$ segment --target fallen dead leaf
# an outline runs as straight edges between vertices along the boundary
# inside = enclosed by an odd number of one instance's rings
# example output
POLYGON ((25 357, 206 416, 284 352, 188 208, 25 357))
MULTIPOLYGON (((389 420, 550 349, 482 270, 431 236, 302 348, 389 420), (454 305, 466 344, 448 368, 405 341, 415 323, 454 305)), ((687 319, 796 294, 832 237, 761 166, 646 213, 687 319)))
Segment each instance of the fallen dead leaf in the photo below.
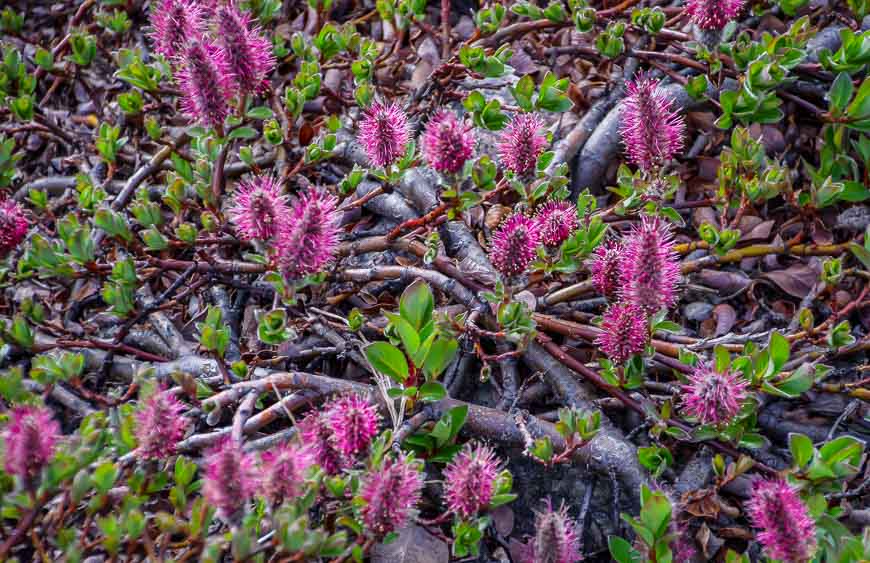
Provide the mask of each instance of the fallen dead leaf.
POLYGON ((381 544, 375 545, 371 552, 371 563, 447 563, 450 559, 449 549, 446 543, 431 534, 422 527, 414 526, 399 531, 399 537, 387 545, 381 544))
POLYGON ((793 297, 802 298, 809 294, 816 282, 818 281, 821 268, 817 258, 807 263, 796 263, 783 270, 772 271, 764 273, 761 277, 768 280, 793 297))

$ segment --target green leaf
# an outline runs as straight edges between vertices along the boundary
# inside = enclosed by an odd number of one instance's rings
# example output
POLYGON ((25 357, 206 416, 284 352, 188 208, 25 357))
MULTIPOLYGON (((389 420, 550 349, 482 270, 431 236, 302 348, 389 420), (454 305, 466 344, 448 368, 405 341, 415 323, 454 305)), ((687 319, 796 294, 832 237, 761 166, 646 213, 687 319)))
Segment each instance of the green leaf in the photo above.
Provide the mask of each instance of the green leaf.
POLYGON ((239 139, 250 139, 255 138, 258 134, 256 130, 251 127, 244 126, 246 127, 239 127, 230 132, 228 136, 228 140, 239 139))
POLYGON ((849 249, 858 260, 863 264, 865 268, 870 269, 870 251, 857 243, 851 242, 849 245, 849 249))
POLYGON ((248 118, 264 120, 274 118, 274 113, 269 107, 265 106, 258 106, 248 110, 246 114, 248 118))
POLYGON ((704 74, 699 75, 689 79, 684 87, 687 93, 695 100, 700 100, 705 97, 708 86, 708 77, 704 74))
POLYGON ((404 354, 396 347, 386 342, 374 342, 365 349, 366 356, 374 368, 385 375, 402 384, 409 376, 409 368, 404 354))
POLYGON ((438 401, 443 399, 447 396, 447 392, 444 386, 438 382, 426 382, 419 389, 419 393, 422 399, 422 400, 430 402, 438 401))
POLYGON ((830 106, 831 111, 839 115, 846 107, 853 94, 853 85, 848 73, 842 72, 837 77, 833 83, 828 94, 830 101, 830 106))
POLYGON ((479 91, 475 90, 468 95, 463 101, 463 105, 469 112, 482 111, 486 104, 485 96, 479 91))
POLYGON ((717 345, 714 349, 715 367, 716 371, 723 372, 729 368, 730 364, 730 355, 728 351, 725 347, 721 345, 717 345))
POLYGON ((665 469, 673 463, 673 456, 667 448, 653 445, 653 446, 638 448, 638 459, 641 464, 649 470, 654 478, 658 478, 663 473, 665 469))
POLYGON ((431 290, 428 285, 423 281, 418 279, 406 288, 400 299, 400 312, 403 318, 408 321, 415 330, 419 332, 422 327, 428 323, 432 316, 432 312, 434 309, 434 298, 431 290))
POLYGON ((788 340, 778 332, 775 331, 771 334, 769 347, 770 349, 770 356, 774 366, 774 373, 778 373, 789 359, 790 351, 790 346, 788 340))
POLYGON ((860 462, 864 448, 864 444, 851 436, 841 436, 822 445, 819 451, 821 459, 831 465, 835 465, 845 461, 849 461, 850 465, 857 466, 860 462))
POLYGON ((654 492, 642 504, 640 518, 644 525, 653 533, 656 538, 661 537, 665 534, 671 519, 672 509, 670 502, 664 494, 659 492, 654 492))
POLYGON ((157 251, 164 250, 169 247, 169 242, 156 228, 149 228, 140 232, 140 235, 145 243, 149 250, 157 251))
POLYGON ((761 435, 756 433, 745 433, 741 438, 739 442, 739 446, 748 448, 757 449, 761 448, 767 445, 768 441, 761 435))
POLYGON ((423 369, 428 378, 437 378, 448 365, 455 355, 458 348, 458 341, 455 339, 438 338, 433 342, 425 359, 423 369))
POLYGON ((870 115, 870 78, 866 78, 862 83, 850 105, 847 108, 846 113, 849 117, 856 120, 867 119, 870 115))
POLYGON ((803 467, 811 461, 814 451, 814 447, 812 441, 805 435, 797 433, 789 433, 789 448, 794 459, 795 463, 798 467, 803 467))
POLYGON ((785 379, 776 384, 776 388, 790 397, 797 397, 811 388, 814 382, 813 369, 807 364, 803 364, 785 379))
POLYGON ((516 86, 510 89, 519 107, 526 112, 530 112, 533 108, 532 97, 534 93, 535 85, 531 75, 525 75, 517 82, 516 86))
POLYGON ((34 58, 37 65, 47 71, 51 71, 54 66, 54 57, 51 51, 49 51, 41 47, 39 47, 36 52, 34 58))
POLYGON ((385 312, 385 315, 389 320, 391 324, 397 331, 407 354, 413 359, 417 353, 420 346, 420 337, 418 333, 406 319, 393 313, 385 312))
POLYGON ((640 560, 640 554, 632 547, 630 543, 621 537, 617 536, 608 536, 608 546, 612 557, 619 563, 634 563, 640 560))
POLYGON ((98 491, 102 494, 106 494, 112 487, 115 483, 119 472, 118 468, 111 461, 106 461, 95 469, 92 476, 92 480, 98 491))
POLYGON ((489 507, 494 508, 514 501, 518 496, 517 494, 509 493, 502 494, 497 494, 492 496, 490 500, 489 507))

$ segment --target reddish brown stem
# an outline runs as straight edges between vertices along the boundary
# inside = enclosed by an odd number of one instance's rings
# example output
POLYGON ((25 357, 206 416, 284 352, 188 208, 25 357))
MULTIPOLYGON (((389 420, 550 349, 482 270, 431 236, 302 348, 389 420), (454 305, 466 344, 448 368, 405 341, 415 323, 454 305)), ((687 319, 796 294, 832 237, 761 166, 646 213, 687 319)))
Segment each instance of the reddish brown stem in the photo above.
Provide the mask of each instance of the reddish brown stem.
POLYGON ((386 237, 386 241, 391 241, 397 238, 406 230, 412 230, 430 223, 442 214, 454 206, 454 204, 445 202, 439 205, 423 216, 418 218, 408 220, 395 227, 386 237))

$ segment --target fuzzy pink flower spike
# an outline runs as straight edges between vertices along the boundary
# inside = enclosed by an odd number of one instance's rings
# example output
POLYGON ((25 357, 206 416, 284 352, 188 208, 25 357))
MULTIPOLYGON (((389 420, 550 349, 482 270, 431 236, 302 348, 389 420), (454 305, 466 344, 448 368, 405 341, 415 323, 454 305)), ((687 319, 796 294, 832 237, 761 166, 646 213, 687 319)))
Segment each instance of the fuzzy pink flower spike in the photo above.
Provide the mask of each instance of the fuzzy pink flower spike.
POLYGON ((29 227, 29 223, 25 215, 22 207, 13 199, 0 200, 0 258, 2 258, 17 247, 24 239, 27 233, 29 227))
POLYGON ((276 244, 276 253, 278 266, 286 281, 291 281, 321 271, 334 256, 338 246, 340 214, 337 210, 337 199, 326 191, 319 189, 309 189, 301 194, 292 206, 289 218, 285 224, 280 224, 276 244))
POLYGON ((524 563, 576 563, 582 560, 580 541, 575 524, 569 517, 564 505, 558 510, 553 509, 551 502, 547 499, 545 511, 536 514, 536 532, 534 537, 529 543, 526 548, 524 563))
POLYGON ((501 162, 506 168, 518 176, 526 176, 535 169, 537 159, 543 151, 546 143, 546 137, 539 132, 544 126, 543 120, 536 114, 525 113, 515 116, 502 135, 498 149, 501 162))
POLYGON ((188 41, 199 39, 204 30, 203 14, 198 5, 184 0, 160 0, 155 6, 150 17, 152 30, 150 36, 156 52, 171 60, 181 55, 188 41))
POLYGON ((157 391, 145 401, 136 416, 137 423, 136 434, 138 445, 135 454, 142 459, 164 459, 170 457, 176 453, 176 445, 184 436, 190 424, 190 420, 182 415, 186 407, 174 395, 164 391, 157 391))
POLYGON ((386 168, 403 157, 410 138, 409 124, 405 112, 396 104, 392 103, 388 105, 376 101, 365 113, 360 125, 360 130, 358 138, 372 164, 381 168, 386 168))
POLYGON ((233 205, 228 211, 230 218, 236 225, 240 236, 246 240, 258 239, 267 240, 275 237, 278 232, 279 227, 289 221, 290 210, 285 197, 281 193, 280 187, 273 177, 267 176, 259 176, 248 182, 240 182, 233 205))
POLYGON ((416 506, 420 501, 423 484, 423 479, 418 468, 402 455, 395 459, 387 458, 380 469, 371 471, 361 486, 360 495, 365 503, 361 510, 362 519, 367 529, 379 538, 391 532, 402 528, 409 521, 416 506))
POLYGON ((558 246, 568 239, 578 227, 579 223, 575 205, 566 201, 548 201, 538 212, 536 217, 541 229, 541 238, 543 243, 549 246, 558 246))
POLYGON ((753 485, 753 494, 748 506, 753 525, 763 531, 758 534, 758 539, 763 546, 767 556, 785 563, 806 563, 812 559, 817 547, 815 523, 811 517, 806 506, 799 497, 797 490, 781 479, 767 480, 759 479, 753 485))
POLYGON ((50 410, 44 407, 20 406, 12 410, 10 421, 3 434, 5 449, 5 469, 8 474, 19 476, 27 488, 34 487, 42 469, 51 459, 60 434, 60 426, 54 419, 50 410))
POLYGON ((203 493, 208 503, 216 507, 223 518, 230 519, 254 496, 258 485, 257 472, 254 456, 243 451, 241 445, 232 439, 228 437, 219 442, 206 456, 205 481, 203 488, 203 493))
POLYGON ((198 7, 202 11, 203 19, 208 20, 213 16, 217 8, 217 5, 220 0, 192 0, 192 3, 198 7))
POLYGON ((267 78, 275 66, 276 62, 270 41, 261 35, 259 29, 252 25, 248 14, 240 10, 231 2, 217 8, 214 16, 216 23, 216 37, 227 54, 229 68, 234 77, 236 90, 244 94, 252 94, 268 86, 267 78))
POLYGON ((653 216, 644 216, 641 221, 624 241, 623 258, 621 262, 622 278, 622 297, 645 311, 648 315, 652 315, 661 309, 671 307, 677 300, 676 286, 680 278, 680 263, 674 248, 673 233, 670 225, 653 216))
POLYGON ((659 81, 648 76, 641 74, 628 84, 627 89, 628 95, 624 102, 620 131, 630 160, 641 169, 650 170, 665 163, 682 149, 685 124, 684 119, 673 109, 673 105, 664 90, 659 87, 659 81))
POLYGON ((473 448, 470 443, 466 445, 447 466, 443 472, 445 481, 445 496, 448 508, 462 519, 467 520, 489 505, 494 491, 494 482, 498 475, 500 468, 500 462, 491 448, 480 444, 473 448))
POLYGON ((589 265, 592 283, 600 294, 612 300, 617 295, 620 285, 620 262, 623 249, 621 244, 614 240, 601 243, 593 253, 589 265))
POLYGON ((689 15, 693 23, 702 29, 721 29, 738 16, 744 5, 744 0, 688 0, 685 6, 685 13, 689 15))
POLYGON ((345 462, 342 458, 340 450, 336 446, 332 431, 324 414, 320 412, 310 412, 299 424, 299 430, 301 434, 303 443, 309 447, 316 463, 329 475, 336 475, 344 468, 345 462))
POLYGON ((261 475, 260 487, 264 497, 273 502, 279 502, 284 499, 291 499, 302 494, 306 470, 314 464, 314 458, 311 451, 308 447, 296 445, 289 441, 262 454, 261 475))
POLYGON ((515 275, 523 273, 536 256, 536 249, 540 243, 540 226, 535 220, 521 213, 515 213, 504 221, 492 237, 490 253, 490 258, 495 268, 505 276, 515 275))
POLYGON ((632 356, 643 352, 649 340, 648 318, 642 309, 630 303, 621 302, 611 305, 604 314, 601 327, 603 331, 598 337, 595 342, 614 363, 622 364, 632 356))
POLYGON ((233 76, 230 70, 225 51, 206 39, 190 41, 180 57, 182 67, 177 76, 183 96, 181 105, 185 113, 194 121, 208 127, 221 126, 230 111, 229 104, 232 94, 233 76))
POLYGON ((424 156, 431 167, 439 172, 454 173, 461 171, 466 161, 472 157, 475 141, 474 134, 470 128, 459 120, 453 112, 445 110, 439 110, 429 122, 423 135, 422 143, 424 156))
POLYGON ((346 459, 352 460, 368 450, 372 440, 377 434, 380 417, 376 407, 363 397, 358 395, 349 395, 333 401, 328 408, 327 414, 338 448, 346 459))
POLYGON ((693 561, 697 551, 695 547, 694 540, 689 531, 686 520, 672 520, 671 527, 671 532, 675 538, 672 543, 673 562, 689 562, 693 561))
POLYGON ((747 396, 748 383, 739 374, 727 370, 723 372, 717 371, 710 363, 701 363, 694 370, 690 377, 683 396, 684 409, 703 424, 723 425, 731 421, 738 413, 747 396))

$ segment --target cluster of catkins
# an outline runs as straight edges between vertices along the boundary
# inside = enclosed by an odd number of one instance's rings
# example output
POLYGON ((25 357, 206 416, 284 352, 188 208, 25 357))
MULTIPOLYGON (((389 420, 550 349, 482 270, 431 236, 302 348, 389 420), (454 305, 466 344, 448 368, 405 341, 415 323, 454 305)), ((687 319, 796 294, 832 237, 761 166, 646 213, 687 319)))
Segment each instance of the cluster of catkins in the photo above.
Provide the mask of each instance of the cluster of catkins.
MULTIPOLYGON (((302 494, 305 477, 311 467, 317 463, 327 474, 335 474, 343 468, 351 467, 364 456, 377 433, 380 419, 377 409, 361 396, 349 395, 334 399, 321 410, 311 414, 300 423, 301 442, 288 441, 258 456, 244 450, 241 444, 229 437, 223 439, 206 453, 205 460, 203 493, 209 503, 217 508, 221 517, 233 519, 256 494, 275 504, 302 494)), ((189 420, 182 416, 183 406, 173 394, 160 390, 144 402, 137 415, 137 456, 143 459, 164 459, 175 454, 177 445, 187 432, 189 420)), ((414 465, 402 458, 385 462, 382 469, 372 472, 362 486, 362 496, 375 489, 380 490, 379 499, 386 495, 392 504, 390 514, 398 528, 405 523, 422 489, 422 479, 414 465), (390 484, 384 491, 385 480, 390 484)), ((370 519, 366 522, 373 531, 382 529, 387 525, 370 519)), ((374 513, 372 518, 385 517, 382 511, 374 513)))
POLYGON ((523 274, 537 255, 537 248, 542 245, 549 247, 557 247, 570 237, 579 225, 576 208, 571 202, 551 200, 542 205, 533 216, 518 212, 511 215, 503 221, 492 237, 489 255, 492 264, 502 275, 509 276, 523 274))
MULTIPOLYGON (((682 147, 685 124, 682 118, 674 109, 671 101, 659 86, 659 82, 642 74, 627 85, 628 95, 623 103, 622 118, 620 130, 630 161, 645 171, 651 172, 671 159, 682 147)), ((492 238, 490 256, 493 266, 506 277, 524 273, 535 257, 540 245, 557 246, 567 239, 578 226, 576 210, 570 203, 550 201, 532 217, 517 212, 504 221, 492 238)), ((511 127, 513 143, 503 143, 501 152, 515 155, 512 161, 522 160, 530 171, 534 166, 534 161, 543 149, 544 141, 539 135, 537 143, 528 141, 530 131, 540 129, 540 122, 530 125, 533 116, 528 116, 526 121, 511 127), (534 158, 529 158, 526 150, 530 145, 534 150, 534 158)), ((642 319, 625 306, 612 311, 612 317, 621 319, 622 332, 630 337, 621 350, 613 350, 615 360, 622 361, 645 346, 645 331, 636 330, 642 319)), ((647 314, 657 311, 661 304, 652 301, 664 301, 648 296, 645 303, 638 303, 647 314)), ((615 287, 619 282, 618 270, 608 270, 601 275, 613 277, 606 285, 615 287)), ((609 256, 618 253, 616 249, 606 247, 601 250, 609 256)), ((634 291, 645 291, 643 281, 634 291)), ((655 284, 651 279, 646 285, 655 284)))
MULTIPOLYGON (((597 290, 613 302, 603 316, 602 333, 597 340, 598 345, 615 363, 623 363, 634 355, 643 352, 649 341, 649 317, 662 309, 670 308, 677 299, 676 286, 681 274, 670 226, 656 217, 643 217, 640 223, 621 241, 608 241, 597 248, 590 263, 591 279, 597 290)), ((620 130, 629 160, 644 172, 652 175, 682 148, 685 124, 658 81, 647 75, 640 75, 627 86, 628 96, 623 103, 622 118, 620 130)), ((683 410, 704 424, 723 425, 731 421, 739 411, 747 395, 747 382, 734 372, 727 370, 720 371, 710 364, 701 363, 690 376, 683 398, 683 410)), ((693 4, 697 10, 709 8, 708 3, 701 0, 693 4)))
POLYGON ((669 224, 655 216, 643 216, 640 222, 620 241, 612 240, 601 244, 593 254, 589 265, 592 283, 598 291, 613 302, 603 316, 602 327, 603 331, 596 342, 615 363, 623 363, 631 357, 644 351, 649 339, 649 317, 660 310, 670 308, 677 300, 676 288, 680 277, 680 267, 678 257, 674 249, 673 233, 669 224))
MULTIPOLYGON (((230 112, 233 99, 243 100, 263 89, 275 64, 271 43, 251 23, 249 15, 238 8, 234 2, 215 4, 205 1, 161 0, 152 14, 152 38, 155 50, 173 63, 182 92, 182 107, 193 121, 219 129, 230 112)), ((276 266, 288 282, 320 271, 333 256, 338 244, 339 217, 336 198, 316 188, 301 194, 291 206, 281 192, 281 186, 271 177, 261 176, 240 184, 229 214, 242 239, 274 242, 276 266)))
MULTIPOLYGON (((226 436, 207 453, 205 464, 205 479, 203 492, 209 503, 216 507, 220 514, 227 519, 234 517, 255 494, 260 494, 271 502, 277 502, 297 496, 302 493, 302 488, 307 471, 314 463, 314 455, 310 449, 291 442, 287 442, 263 453, 259 460, 246 451, 235 441, 226 436)), ((161 460, 177 454, 177 445, 185 436, 191 425, 191 420, 182 414, 186 407, 170 391, 158 390, 143 402, 137 413, 136 437, 138 445, 134 455, 143 460, 161 460)))
MULTIPOLYGON (((541 210, 535 219, 518 213, 506 219, 493 237, 490 254, 494 266, 505 275, 514 275, 523 272, 535 257, 536 248, 539 244, 558 245, 568 237, 577 226, 576 211, 569 203, 553 202, 541 210)), ((411 137, 408 119, 404 111, 397 105, 375 102, 365 113, 360 125, 359 141, 373 167, 387 168, 404 157, 411 137)), ((475 140, 473 130, 450 111, 441 109, 429 120, 422 136, 422 154, 428 165, 439 173, 452 174, 459 173, 474 154, 475 140)), ((542 134, 543 122, 537 114, 521 113, 514 117, 501 136, 498 147, 499 159, 504 168, 518 178, 526 177, 534 171, 536 163, 546 144, 546 137, 542 134)))
MULTIPOLYGON (((404 157, 412 137, 407 114, 395 103, 374 102, 365 112, 359 127, 358 140, 373 166, 386 169, 404 157)), ((457 174, 473 156, 476 141, 473 130, 451 111, 442 109, 436 112, 428 122, 422 136, 422 153, 427 164, 436 171, 447 174, 457 174)), ((522 113, 516 116, 502 134, 498 148, 500 161, 504 168, 519 177, 525 176, 534 170, 537 159, 543 151, 546 139, 541 133, 543 123, 537 114, 522 113)))
POLYGON ((280 184, 271 176, 260 176, 239 184, 229 215, 242 239, 273 242, 275 260, 279 271, 288 282, 320 271, 333 257, 338 246, 341 215, 337 207, 339 200, 325 190, 314 188, 302 191, 291 205, 282 193, 280 184))
POLYGON ((182 104, 185 113, 194 121, 209 127, 221 128, 231 109, 233 98, 242 99, 263 89, 275 64, 271 44, 252 23, 248 14, 239 9, 234 1, 215 3, 204 0, 160 0, 151 15, 151 37, 155 51, 167 58, 176 67, 176 76, 183 95, 182 104))
MULTIPOLYGON (((589 265, 593 287, 612 302, 602 317, 602 332, 595 342, 614 363, 621 364, 645 350, 650 338, 649 317, 659 311, 673 306, 677 299, 677 285, 680 278, 680 264, 674 248, 673 233, 669 224, 654 216, 645 216, 621 241, 611 240, 600 245, 593 254, 589 265)), ((737 415, 747 396, 748 382, 737 373, 727 369, 718 370, 711 363, 701 362, 692 372, 684 389, 682 405, 686 413, 705 424, 725 425, 737 415)))
MULTIPOLYGON (((274 504, 301 495, 308 470, 316 464, 332 475, 362 459, 377 433, 380 418, 375 407, 356 394, 331 400, 323 409, 307 416, 301 423, 302 445, 289 441, 264 453, 258 458, 227 436, 206 454, 203 494, 225 519, 233 519, 257 493, 274 504)), ((747 509, 753 523, 762 532, 757 536, 769 557, 789 563, 809 562, 817 546, 814 521, 796 489, 781 479, 756 480, 747 509)), ((408 524, 422 495, 423 477, 418 464, 402 455, 387 459, 364 476, 360 487, 361 515, 368 530, 379 538, 408 524)), ((43 468, 51 462, 61 439, 60 428, 49 409, 35 406, 13 407, 2 435, 5 455, 4 468, 8 474, 17 477, 27 490, 36 490, 43 468)), ((444 497, 449 511, 464 520, 474 517, 489 505, 502 463, 488 446, 468 443, 444 470, 444 497)), ((161 389, 145 400, 137 413, 136 436, 139 443, 135 453, 140 459, 162 460, 177 454, 176 446, 189 429, 190 421, 183 416, 184 405, 171 393, 161 389)), ((522 555, 525 563, 548 561, 574 563, 581 559, 579 534, 564 507, 555 510, 548 501, 544 510, 537 515, 535 536, 528 541, 522 555)))

